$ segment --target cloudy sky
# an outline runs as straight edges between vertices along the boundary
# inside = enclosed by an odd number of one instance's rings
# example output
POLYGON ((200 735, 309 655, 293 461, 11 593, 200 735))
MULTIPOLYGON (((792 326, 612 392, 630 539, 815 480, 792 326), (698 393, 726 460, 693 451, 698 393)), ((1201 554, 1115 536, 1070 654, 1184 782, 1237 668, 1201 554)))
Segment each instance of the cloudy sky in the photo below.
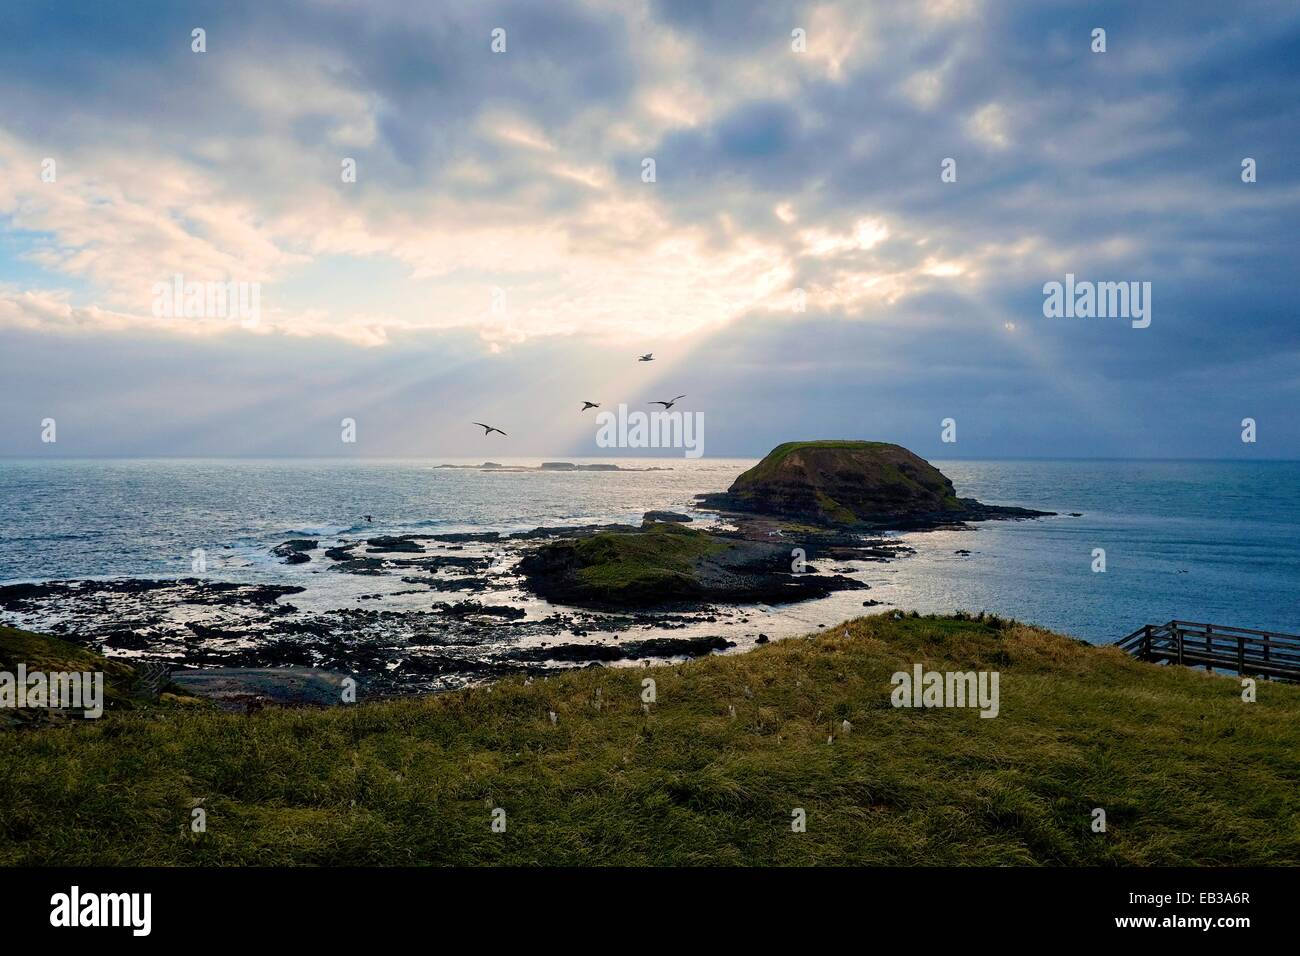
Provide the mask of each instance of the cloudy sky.
POLYGON ((931 456, 1300 457, 1300 329, 1296 291, 1300 213, 1300 10, 1294 2, 804 2, 721 0, 574 0, 414 3, 409 0, 211 2, 5 0, 0 26, 0 455, 572 456, 598 453, 582 400, 634 406, 685 392, 683 407, 704 413, 707 456, 751 456, 791 438, 854 437, 897 441, 931 456), (1043 317, 1043 286, 1070 273, 1082 280, 1151 282, 1151 320, 1043 317), (260 310, 255 324, 227 315, 159 315, 159 283, 257 282, 260 310), (495 422, 512 436, 484 439, 470 420, 495 422), (357 420, 357 444, 340 443, 342 418, 357 420), (1258 444, 1240 442, 1244 417, 1258 421, 1258 444), (42 419, 57 420, 57 445, 40 442, 42 419), (957 444, 940 442, 942 419, 957 420, 957 444), (1244 158, 1256 160, 1257 182, 1242 182, 1244 158), (1094 28, 1105 28, 1106 52, 1092 52, 1094 28), (205 30, 206 53, 193 52, 193 29, 205 30), (955 160, 956 182, 940 178, 946 158, 955 160))

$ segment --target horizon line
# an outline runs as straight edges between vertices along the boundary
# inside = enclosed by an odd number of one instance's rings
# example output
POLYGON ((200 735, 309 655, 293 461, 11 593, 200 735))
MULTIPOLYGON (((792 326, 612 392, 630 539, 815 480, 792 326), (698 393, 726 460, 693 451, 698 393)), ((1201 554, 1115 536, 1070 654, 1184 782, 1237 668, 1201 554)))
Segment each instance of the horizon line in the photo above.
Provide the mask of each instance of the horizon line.
MULTIPOLYGON (((380 455, 376 456, 305 454, 298 455, 148 454, 124 455, 72 455, 54 454, 42 456, 0 454, 0 461, 25 462, 60 461, 315 461, 349 462, 472 460, 493 461, 497 459, 538 459, 561 462, 582 459, 659 462, 692 462, 762 459, 771 451, 760 454, 719 455, 688 459, 680 455, 648 456, 573 455, 562 456, 535 454, 498 455, 487 458, 477 455, 380 455)), ((934 460, 955 461, 1076 461, 1081 462, 1112 461, 1189 462, 1264 462, 1283 463, 1300 462, 1299 458, 1177 456, 1119 456, 1115 455, 1083 456, 1032 455, 1010 456, 983 455, 978 456, 936 455, 934 460)))

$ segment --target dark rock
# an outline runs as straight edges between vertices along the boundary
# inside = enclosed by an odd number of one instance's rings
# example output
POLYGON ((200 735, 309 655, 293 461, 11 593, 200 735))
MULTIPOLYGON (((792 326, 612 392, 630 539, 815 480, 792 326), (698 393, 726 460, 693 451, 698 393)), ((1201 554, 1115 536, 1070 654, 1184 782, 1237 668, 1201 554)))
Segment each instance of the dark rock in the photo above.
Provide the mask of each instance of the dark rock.
POLYGON ((300 552, 314 550, 318 547, 318 541, 310 539, 291 539, 279 545, 272 549, 273 553, 279 556, 283 556, 293 552, 300 552))
POLYGON ((866 584, 847 577, 792 572, 790 550, 786 545, 729 538, 672 524, 654 523, 636 532, 606 532, 586 538, 545 544, 523 558, 518 567, 530 589, 551 602, 597 608, 629 608, 704 601, 731 603, 784 603, 822 596, 840 590, 865 588, 866 584))
POLYGON ((357 557, 341 561, 332 566, 330 570, 353 574, 372 575, 384 574, 385 563, 384 559, 367 557, 357 557))
POLYGON ((424 549, 412 536, 381 536, 366 540, 367 552, 403 552, 422 553, 424 549))
POLYGON ((486 605, 470 599, 452 604, 444 602, 437 602, 432 607, 433 612, 455 617, 480 616, 498 617, 508 620, 518 620, 526 617, 526 611, 520 608, 496 605, 486 605))
POLYGON ((674 523, 689 523, 694 520, 688 515, 671 511, 657 510, 647 511, 643 516, 643 523, 663 522, 674 523))

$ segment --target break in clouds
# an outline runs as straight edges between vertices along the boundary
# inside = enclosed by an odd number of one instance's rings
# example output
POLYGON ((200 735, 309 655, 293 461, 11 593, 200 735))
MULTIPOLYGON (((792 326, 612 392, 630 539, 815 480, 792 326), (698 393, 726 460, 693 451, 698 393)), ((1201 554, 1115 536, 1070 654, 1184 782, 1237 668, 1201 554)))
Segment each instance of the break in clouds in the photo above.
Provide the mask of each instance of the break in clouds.
POLYGON ((565 386, 637 405, 688 379, 696 407, 709 409, 709 455, 757 455, 814 418, 825 434, 888 435, 921 452, 969 455, 1241 455, 1235 425, 1247 416, 1266 423, 1278 458, 1294 450, 1299 334, 1292 293, 1298 191, 1295 45, 1300 16, 1291 3, 1184 3, 1176 20, 1131 3, 861 3, 620 2, 349 5, 291 0, 251 5, 136 2, 97 16, 95 4, 15 1, 0 9, 0 374, 12 387, 0 415, 6 452, 35 452, 38 421, 53 415, 81 454, 336 454, 339 418, 358 419, 361 455, 478 454, 466 413, 512 422, 516 453, 599 452, 590 426, 557 421, 521 398, 565 386), (1150 289, 1122 321, 1047 316, 1043 287, 1064 280, 1150 289), (183 278, 207 291, 235 288, 234 309, 187 309, 183 278), (660 361, 634 394, 613 369, 653 348, 660 361), (938 421, 962 422, 960 446, 940 445, 938 421))

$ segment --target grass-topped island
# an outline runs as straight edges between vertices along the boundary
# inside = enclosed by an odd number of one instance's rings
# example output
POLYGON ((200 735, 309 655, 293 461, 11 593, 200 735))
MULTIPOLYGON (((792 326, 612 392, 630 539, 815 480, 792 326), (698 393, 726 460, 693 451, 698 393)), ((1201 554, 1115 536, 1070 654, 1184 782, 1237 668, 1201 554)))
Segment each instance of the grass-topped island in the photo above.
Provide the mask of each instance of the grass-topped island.
POLYGON ((814 567, 795 564, 790 545, 689 528, 681 524, 647 521, 641 529, 603 530, 591 536, 546 543, 523 558, 519 568, 533 591, 552 602, 576 606, 620 608, 651 606, 691 601, 783 603, 824 596, 835 591, 864 588, 863 584, 847 576, 819 574, 814 567))
MULTIPOLYGON (((235 715, 167 693, 154 702, 131 697, 129 673, 113 670, 117 693, 100 720, 32 721, 0 732, 0 864, 91 864, 1295 864, 1299 861, 1300 687, 1260 682, 1257 702, 1244 703, 1237 679, 1136 662, 1121 653, 997 618, 922 617, 883 613, 739 654, 652 668, 584 668, 542 678, 521 676, 438 696, 235 715), (995 719, 972 708, 894 707, 892 674, 926 671, 998 672, 1000 700, 995 719), (207 831, 193 832, 194 810, 203 809, 207 831), (1106 832, 1094 830, 1097 808, 1105 810, 1106 832), (654 702, 643 708, 647 680, 653 680, 654 702), (791 826, 803 810, 806 832, 791 826)), ((0 628, 0 663, 68 654, 61 642, 49 650, 40 637, 0 628)))

